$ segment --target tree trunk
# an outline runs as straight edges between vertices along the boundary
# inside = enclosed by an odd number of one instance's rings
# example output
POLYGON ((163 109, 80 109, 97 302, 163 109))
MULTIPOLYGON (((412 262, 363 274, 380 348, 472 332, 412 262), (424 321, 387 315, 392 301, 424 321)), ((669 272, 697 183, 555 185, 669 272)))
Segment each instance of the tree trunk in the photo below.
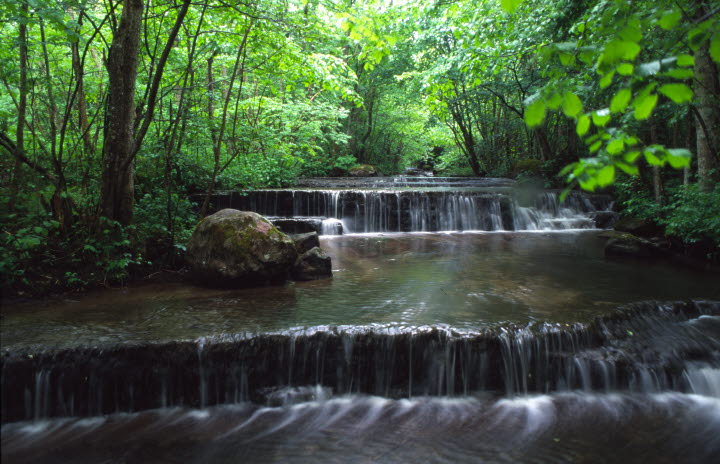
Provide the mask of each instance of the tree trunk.
POLYGON ((718 68, 709 55, 709 46, 706 42, 695 54, 695 86, 694 90, 695 96, 696 135, 697 145, 698 179, 700 190, 707 192, 712 191, 717 182, 720 181, 720 174, 718 170, 720 164, 718 160, 720 143, 720 109, 716 103, 720 95, 720 85, 718 68))
POLYGON ((106 131, 103 152, 103 168, 101 198, 101 214, 109 219, 118 221, 122 226, 132 223, 134 203, 133 159, 135 148, 133 129, 135 114, 135 96, 140 37, 143 14, 143 0, 124 0, 121 20, 116 34, 113 39, 108 55, 107 66, 109 78, 109 92, 106 110, 106 131))
MULTIPOLYGON (((25 147, 24 144, 24 128, 26 121, 27 95, 27 23, 24 21, 19 23, 19 47, 20 69, 19 95, 18 110, 18 117, 15 146, 18 153, 24 156, 25 147)), ((19 177, 21 173, 21 169, 22 165, 20 157, 16 156, 13 172, 8 205, 8 210, 13 213, 17 199, 19 177)), ((28 16, 28 4, 24 1, 21 5, 21 12, 24 16, 28 16)))

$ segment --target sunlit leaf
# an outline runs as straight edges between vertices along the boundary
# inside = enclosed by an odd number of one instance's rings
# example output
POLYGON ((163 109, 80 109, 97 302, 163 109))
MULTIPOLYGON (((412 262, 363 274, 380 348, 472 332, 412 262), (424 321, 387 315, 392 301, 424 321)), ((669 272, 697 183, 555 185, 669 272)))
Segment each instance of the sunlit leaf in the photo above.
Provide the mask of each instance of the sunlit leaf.
POLYGON ((624 112, 628 105, 632 97, 632 91, 628 88, 624 88, 617 92, 613 97, 611 101, 610 107, 610 111, 615 113, 619 113, 624 112))
POLYGON ((597 182, 600 187, 604 187, 609 185, 613 183, 615 176, 615 168, 612 164, 608 166, 606 166, 599 171, 597 175, 597 182))
POLYGON ((589 130, 591 124, 591 120, 588 116, 583 114, 579 117, 576 128, 576 133, 581 137, 585 135, 589 130))
POLYGON ((506 12, 511 13, 516 10, 523 0, 500 0, 501 6, 506 12))
POLYGON ((617 70, 618 74, 625 76, 633 75, 634 67, 632 64, 628 63, 623 63, 618 66, 616 70, 617 70))
POLYGON ((636 120, 643 120, 648 119, 651 115, 657 103, 658 98, 658 94, 652 94, 648 95, 638 95, 633 102, 634 112, 634 116, 636 120))
POLYGON ((657 156, 655 150, 650 149, 646 149, 643 153, 643 154, 645 158, 648 163, 649 164, 653 166, 662 166, 666 163, 665 162, 664 160, 657 156))
POLYGON ((619 168, 623 171, 629 175, 634 176, 640 175, 639 174, 639 169, 636 165, 619 162, 615 162, 615 166, 619 168))
POLYGON ((543 123, 545 117, 546 111, 546 107, 544 102, 540 98, 529 105, 525 110, 524 117, 526 124, 530 127, 536 127, 543 123))
POLYGON ((592 121, 595 126, 599 127, 603 127, 610 121, 611 117, 609 109, 602 109, 604 110, 599 110, 592 113, 592 121))
POLYGON ((679 66, 686 67, 690 67, 694 66, 694 57, 690 55, 684 54, 683 55, 679 55, 677 58, 677 65, 679 66))
POLYGON ((616 155, 621 153, 624 149, 624 140, 622 139, 614 139, 607 145, 606 150, 610 155, 616 155))
POLYGON ((693 97, 693 92, 687 85, 683 84, 675 83, 670 84, 666 84, 661 86, 658 91, 669 98, 675 103, 679 104, 692 101, 693 97))
POLYGON ((683 168, 689 165, 691 160, 692 155, 690 151, 686 149, 666 149, 666 157, 668 162, 673 168, 678 169, 683 168))
POLYGON ((563 97, 562 108, 565 115, 572 118, 576 118, 578 114, 582 111, 583 107, 582 102, 578 96, 571 92, 566 92, 563 97))
POLYGON ((670 10, 664 13, 659 22, 659 24, 663 29, 668 30, 673 29, 678 23, 682 17, 681 11, 674 9, 675 10, 670 10))
POLYGON ((716 63, 720 63, 720 33, 715 33, 712 38, 710 44, 709 48, 709 52, 711 57, 716 63))

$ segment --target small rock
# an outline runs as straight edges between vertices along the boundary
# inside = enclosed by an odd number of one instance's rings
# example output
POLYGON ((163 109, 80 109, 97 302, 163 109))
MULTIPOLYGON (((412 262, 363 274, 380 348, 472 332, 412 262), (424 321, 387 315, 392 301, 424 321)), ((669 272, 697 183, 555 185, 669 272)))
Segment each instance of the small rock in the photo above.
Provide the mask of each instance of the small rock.
POLYGON ((319 237, 317 232, 307 232, 309 233, 298 234, 290 236, 294 242, 299 255, 302 255, 308 251, 316 247, 320 247, 319 237))
POLYGON ((331 258, 326 255, 319 247, 314 247, 299 257, 293 269, 292 275, 295 280, 302 281, 314 280, 332 277, 331 262, 331 258))

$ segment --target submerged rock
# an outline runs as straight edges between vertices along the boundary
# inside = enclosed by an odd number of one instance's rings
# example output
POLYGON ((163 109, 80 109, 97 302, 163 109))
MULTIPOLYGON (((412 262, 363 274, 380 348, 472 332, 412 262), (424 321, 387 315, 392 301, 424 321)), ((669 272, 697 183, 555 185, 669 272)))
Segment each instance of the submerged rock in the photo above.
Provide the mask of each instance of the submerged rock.
POLYGON ((300 281, 315 280, 332 277, 331 264, 331 258, 326 255, 320 248, 316 246, 304 253, 298 259, 292 273, 294 279, 300 281))
POLYGON ((607 232, 602 235, 608 238, 604 251, 605 256, 643 258, 651 258, 663 255, 663 250, 650 241, 636 236, 629 233, 619 232, 607 232))
POLYGON ((255 213, 229 209, 225 209, 203 219, 196 228, 188 244, 186 258, 190 265, 192 278, 199 283, 215 287, 240 287, 285 281, 297 259, 298 254, 292 239, 278 230, 265 218, 255 213))

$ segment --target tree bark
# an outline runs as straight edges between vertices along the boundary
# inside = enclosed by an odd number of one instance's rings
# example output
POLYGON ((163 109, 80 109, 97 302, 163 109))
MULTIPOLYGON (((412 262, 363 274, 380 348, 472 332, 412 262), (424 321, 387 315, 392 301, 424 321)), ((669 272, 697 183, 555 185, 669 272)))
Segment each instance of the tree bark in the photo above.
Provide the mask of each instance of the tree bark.
POLYGON ((718 159, 720 147, 720 106, 716 103, 720 95, 720 84, 718 67, 712 60, 709 54, 709 46, 707 42, 695 53, 695 86, 694 90, 695 96, 695 104, 698 175, 698 182, 701 190, 707 192, 712 191, 714 187, 720 180, 720 163, 718 159))
POLYGON ((115 220, 125 226, 132 222, 134 203, 133 157, 135 152, 135 144, 133 131, 135 116, 135 96, 140 38, 144 4, 142 0, 124 0, 121 20, 116 34, 113 39, 108 55, 107 66, 109 78, 109 92, 106 110, 106 130, 103 151, 103 168, 101 198, 101 214, 111 220, 115 220))
MULTIPOLYGON (((16 135, 15 148, 18 154, 24 156, 25 147, 24 144, 24 128, 26 121, 27 95, 27 26, 26 22, 21 22, 18 27, 19 37, 20 78, 19 87, 18 116, 16 135)), ((13 172, 8 205, 8 210, 13 213, 17 201, 18 185, 22 164, 20 156, 16 156, 13 172)), ((24 16, 28 16, 28 4, 24 1, 21 5, 21 12, 24 16)))

